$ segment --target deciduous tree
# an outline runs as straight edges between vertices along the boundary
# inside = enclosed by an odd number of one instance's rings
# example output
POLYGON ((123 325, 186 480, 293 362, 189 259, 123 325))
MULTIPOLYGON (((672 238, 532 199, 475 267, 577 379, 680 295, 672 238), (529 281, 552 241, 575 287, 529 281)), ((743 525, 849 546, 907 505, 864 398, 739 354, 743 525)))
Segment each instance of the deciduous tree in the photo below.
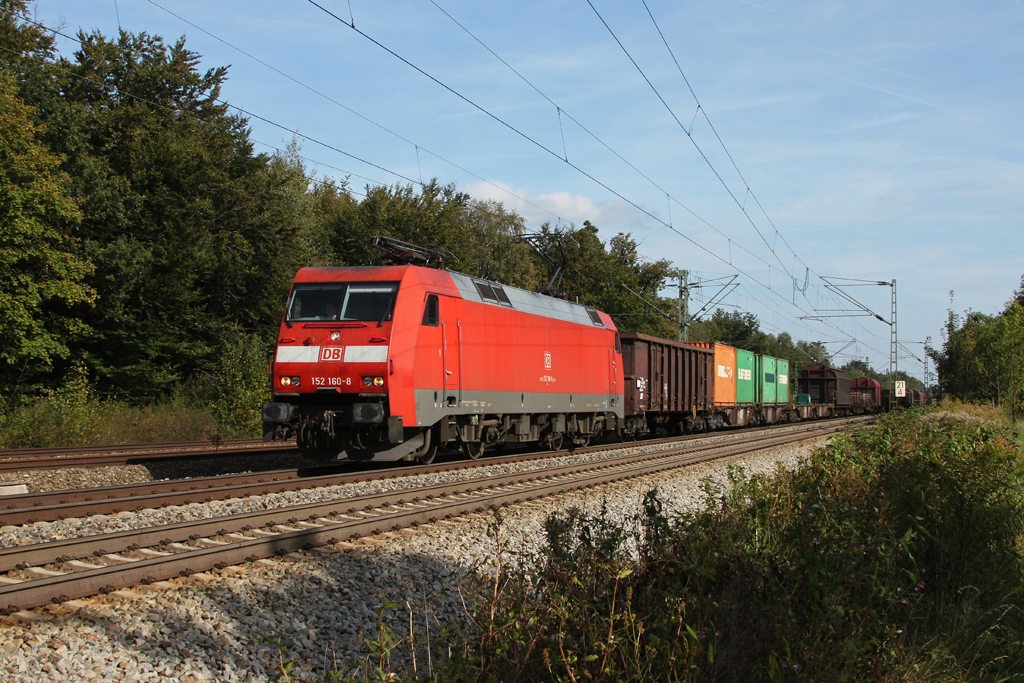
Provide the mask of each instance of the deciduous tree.
POLYGON ((85 325, 68 314, 69 307, 76 304, 91 305, 95 292, 81 281, 91 270, 90 262, 71 253, 68 248, 66 232, 82 218, 78 208, 65 189, 69 178, 59 170, 60 159, 49 153, 38 139, 41 130, 31 122, 31 109, 18 99, 13 79, 0 70, 0 369, 6 401, 28 363, 47 363, 68 355, 67 334, 84 331, 85 325))

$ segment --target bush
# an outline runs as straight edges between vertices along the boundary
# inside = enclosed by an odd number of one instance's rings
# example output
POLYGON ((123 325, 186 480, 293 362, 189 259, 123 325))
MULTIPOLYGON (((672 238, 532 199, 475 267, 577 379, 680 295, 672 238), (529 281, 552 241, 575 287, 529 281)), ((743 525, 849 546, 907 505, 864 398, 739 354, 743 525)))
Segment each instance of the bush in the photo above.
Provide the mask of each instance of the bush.
POLYGON ((41 395, 0 413, 0 448, 63 447, 82 445, 195 441, 258 436, 261 428, 260 406, 269 397, 265 345, 255 337, 243 335, 228 344, 219 363, 217 375, 197 376, 179 385, 173 394, 150 405, 132 405, 118 401, 100 399, 91 387, 85 366, 76 366, 68 373, 64 385, 54 390, 44 390, 41 395))
POLYGON ((254 437, 262 435, 262 420, 261 411, 262 403, 270 400, 270 388, 268 376, 268 366, 270 352, 267 346, 258 336, 240 332, 227 341, 218 363, 215 398, 213 402, 213 413, 230 432, 245 436, 254 437))
POLYGON ((674 680, 687 681, 814 680, 997 680, 1024 675, 1021 554, 1024 525, 1020 455, 996 423, 962 412, 916 410, 887 416, 875 427, 837 438, 814 454, 804 469, 748 478, 735 468, 725 488, 706 482, 707 508, 670 519, 655 491, 647 495, 638 534, 575 511, 548 521, 549 542, 536 575, 506 568, 474 611, 479 633, 456 649, 438 680, 674 680))

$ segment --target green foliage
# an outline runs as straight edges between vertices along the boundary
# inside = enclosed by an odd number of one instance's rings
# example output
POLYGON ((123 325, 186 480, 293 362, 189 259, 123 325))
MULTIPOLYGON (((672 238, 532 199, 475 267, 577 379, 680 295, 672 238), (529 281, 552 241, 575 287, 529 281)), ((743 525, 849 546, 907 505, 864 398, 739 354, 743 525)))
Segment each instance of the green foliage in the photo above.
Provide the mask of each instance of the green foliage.
POLYGON ((734 467, 725 486, 706 481, 707 508, 669 518, 655 492, 647 495, 637 534, 602 515, 588 516, 574 510, 551 518, 540 570, 533 574, 505 569, 474 611, 479 635, 456 649, 440 680, 664 680, 695 681, 1006 680, 1024 675, 1024 557, 1024 496, 1020 456, 996 424, 963 412, 914 410, 888 416, 876 427, 836 439, 800 470, 750 477, 734 467), (636 556, 630 550, 629 538, 637 539, 636 556))
POLYGON ((318 184, 313 191, 318 213, 323 223, 322 234, 327 243, 326 256, 331 265, 356 266, 379 262, 379 254, 372 244, 372 236, 383 235, 420 245, 435 245, 451 253, 446 265, 450 268, 514 286, 532 289, 536 281, 535 267, 527 246, 515 241, 523 231, 523 219, 496 202, 475 201, 452 184, 442 185, 435 179, 418 188, 411 186, 367 187, 365 199, 359 201, 349 192, 347 186, 328 182, 318 184))
POLYGON ((268 365, 271 354, 270 348, 259 336, 239 332, 227 339, 220 354, 217 373, 216 397, 213 403, 213 412, 220 424, 224 425, 231 433, 254 437, 262 433, 261 405, 271 399, 268 375, 268 365))
POLYGON ((67 176, 58 170, 60 160, 48 152, 38 139, 42 131, 30 121, 31 109, 18 99, 12 79, 0 71, 0 375, 5 381, 0 385, 8 401, 20 374, 29 363, 47 364, 68 354, 67 336, 85 331, 86 327, 69 315, 69 307, 79 304, 90 306, 94 298, 94 291, 80 281, 92 270, 89 261, 69 253, 67 231, 82 217, 66 190, 67 176))
POLYGON ((54 39, 39 27, 18 20, 18 16, 26 16, 29 12, 29 3, 25 0, 0 0, 0 64, 10 68, 22 65, 33 56, 48 56, 52 54, 54 39))
POLYGON ((1004 406, 1015 421, 1024 406, 1024 306, 1020 303, 1024 295, 1024 277, 1021 286, 1000 315, 992 316, 972 311, 965 312, 962 316, 949 309, 941 350, 927 347, 926 351, 935 363, 942 393, 966 401, 990 401, 1004 406))
MULTIPOLYGON (((677 325, 662 314, 674 311, 674 304, 657 296, 672 271, 669 260, 647 261, 639 256, 637 243, 629 233, 618 233, 605 243, 600 240, 597 227, 585 220, 583 227, 572 230, 557 230, 545 222, 539 230, 541 247, 555 262, 565 260, 566 266, 563 272, 562 289, 567 299, 605 311, 612 317, 620 331, 642 333, 675 339, 677 335, 677 325)), ((549 269, 536 255, 537 273, 547 273, 549 269)), ((536 284, 546 286, 549 275, 541 275, 536 284)))
MULTIPOLYGON (((96 291, 96 307, 76 306, 64 318, 80 324, 60 338, 70 353, 69 363, 53 366, 29 362, 26 374, 9 370, 3 379, 13 383, 15 375, 33 387, 58 385, 70 362, 86 362, 100 395, 141 402, 168 395, 181 382, 194 375, 215 371, 219 340, 237 326, 270 338, 295 269, 311 261, 313 201, 308 195, 309 179, 292 149, 274 158, 254 154, 245 121, 217 99, 227 69, 198 70, 199 56, 185 48, 183 39, 166 46, 159 37, 122 32, 115 41, 95 33, 78 35, 83 43, 73 60, 52 58, 43 46, 14 65, 23 96, 31 101, 47 147, 61 156, 65 182, 79 206, 74 224, 67 231, 66 248, 81 260, 95 266, 91 274, 79 274, 80 286, 96 291)), ((29 30, 4 14, 16 36, 29 30)))
POLYGON ((98 444, 144 443, 176 441, 198 441, 221 437, 250 436, 233 432, 217 423, 206 404, 198 402, 188 391, 180 391, 161 401, 150 405, 132 406, 121 402, 99 399, 91 389, 84 366, 72 366, 65 385, 55 390, 44 390, 42 396, 12 407, 0 416, 0 448, 57 447, 98 444))

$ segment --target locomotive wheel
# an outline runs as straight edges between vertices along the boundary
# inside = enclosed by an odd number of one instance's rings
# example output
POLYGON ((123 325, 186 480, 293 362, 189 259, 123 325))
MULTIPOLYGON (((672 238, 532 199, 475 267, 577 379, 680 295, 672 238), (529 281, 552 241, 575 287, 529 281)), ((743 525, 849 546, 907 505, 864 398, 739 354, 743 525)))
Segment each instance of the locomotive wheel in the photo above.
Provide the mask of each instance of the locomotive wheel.
POLYGON ((424 445, 412 453, 415 464, 426 465, 431 464, 435 459, 438 449, 438 442, 432 435, 433 430, 428 428, 423 432, 424 441, 424 445))
POLYGON ((474 460, 478 460, 483 455, 485 448, 484 442, 462 442, 461 447, 464 455, 467 459, 474 460))

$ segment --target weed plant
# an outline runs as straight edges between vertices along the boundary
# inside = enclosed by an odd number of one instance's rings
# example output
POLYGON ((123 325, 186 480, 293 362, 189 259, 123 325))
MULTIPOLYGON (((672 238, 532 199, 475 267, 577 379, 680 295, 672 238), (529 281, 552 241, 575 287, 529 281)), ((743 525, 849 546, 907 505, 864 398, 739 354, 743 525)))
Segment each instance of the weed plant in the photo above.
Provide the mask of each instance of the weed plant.
POLYGON ((634 545, 627 527, 573 510, 549 518, 547 547, 534 570, 505 567, 473 611, 476 633, 455 646, 435 680, 488 681, 896 681, 1024 680, 1024 631, 1021 553, 1024 523, 1020 454, 997 421, 967 411, 936 409, 889 414, 877 426, 835 438, 800 470, 750 477, 732 468, 726 487, 705 480, 707 506, 699 511, 670 516, 655 490, 647 494, 634 545), (639 559, 625 547, 639 547, 639 559))
POLYGON ((79 370, 70 374, 64 385, 0 413, 0 448, 57 447, 99 444, 144 443, 247 437, 255 436, 258 429, 253 427, 249 409, 240 418, 232 419, 226 409, 229 400, 221 399, 210 382, 194 381, 185 384, 169 397, 149 405, 130 405, 119 401, 97 397, 89 385, 84 371, 79 370))
POLYGON ((259 436, 261 432, 261 404, 270 399, 267 371, 268 346, 257 337, 239 332, 227 340, 213 373, 201 373, 180 384, 172 394, 149 405, 132 405, 113 399, 99 397, 91 387, 86 369, 80 365, 71 369, 62 385, 55 389, 41 389, 39 395, 24 398, 19 405, 0 404, 0 448, 51 447, 109 444, 210 440, 259 436))

